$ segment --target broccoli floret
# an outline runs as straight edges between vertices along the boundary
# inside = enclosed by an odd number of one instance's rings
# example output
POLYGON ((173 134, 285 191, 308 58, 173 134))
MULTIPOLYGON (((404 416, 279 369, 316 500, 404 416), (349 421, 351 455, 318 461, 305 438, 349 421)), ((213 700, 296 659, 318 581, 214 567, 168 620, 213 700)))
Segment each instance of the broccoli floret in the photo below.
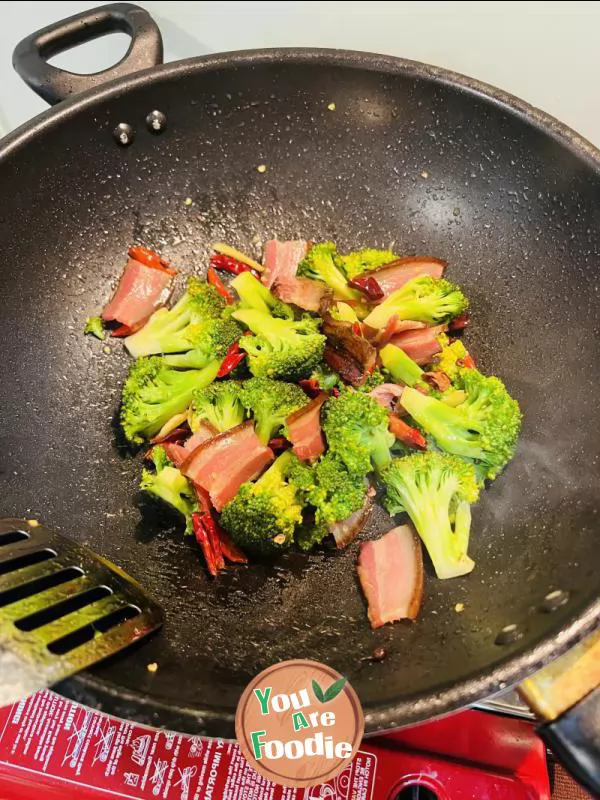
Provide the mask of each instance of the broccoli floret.
POLYGON ((345 255, 339 255, 336 262, 342 267, 347 277, 351 280, 364 272, 376 269, 390 263, 398 258, 391 250, 381 250, 370 248, 359 250, 345 255))
POLYGON ((244 382, 241 394, 241 403, 254 416, 256 433, 264 446, 282 429, 286 435, 286 420, 289 415, 309 402, 307 397, 300 387, 294 384, 263 377, 254 377, 244 382))
POLYGON ((390 514, 405 512, 409 515, 430 556, 438 578, 452 578, 467 574, 474 568, 474 562, 467 554, 471 522, 470 505, 477 501, 479 494, 474 467, 455 456, 433 452, 426 452, 395 460, 379 474, 386 491, 384 503, 390 514))
POLYGON ((453 385, 455 391, 463 391, 466 396, 462 402, 454 407, 435 397, 422 395, 419 391, 409 388, 405 389, 400 400, 402 405, 427 434, 431 435, 439 447, 447 452, 480 462, 484 469, 485 477, 493 479, 514 455, 521 424, 521 413, 517 401, 512 398, 500 378, 483 376, 477 369, 459 369, 453 385))
POLYGON ((312 246, 298 266, 297 275, 323 282, 333 289, 335 297, 339 299, 355 301, 361 300, 361 293, 349 286, 345 274, 336 264, 337 255, 335 243, 330 242, 324 242, 312 246))
POLYGON ((190 404, 194 391, 203 388, 212 382, 216 376, 220 365, 220 361, 213 361, 202 370, 178 370, 167 365, 163 357, 153 356, 146 358, 137 359, 132 365, 123 388, 120 417, 122 429, 128 441, 134 443, 140 443, 156 434, 168 420, 177 414, 184 412, 190 404))
POLYGON ((324 391, 329 391, 334 388, 343 388, 345 385, 339 375, 333 370, 329 366, 326 362, 322 362, 317 365, 311 374, 309 379, 312 380, 317 381, 320 389, 324 391))
POLYGON ((194 433, 202 422, 207 422, 220 432, 226 431, 242 423, 245 418, 245 410, 240 397, 242 388, 238 382, 230 380, 214 383, 202 389, 194 391, 189 422, 191 429, 194 433))
POLYGON ((288 549, 293 542, 295 531, 302 521, 302 500, 293 484, 288 481, 288 474, 297 461, 296 456, 289 450, 284 452, 264 474, 255 483, 247 482, 242 485, 234 499, 224 506, 221 516, 220 522, 236 544, 245 551, 264 556, 273 556, 288 549))
POLYGON ((125 345, 132 356, 137 357, 155 354, 187 352, 192 346, 188 337, 190 327, 207 319, 220 317, 225 307, 225 302, 214 287, 194 276, 188 279, 186 291, 172 309, 162 308, 156 311, 140 331, 125 339, 125 345))
POLYGON ((347 518, 363 506, 368 484, 361 475, 351 475, 344 463, 335 454, 327 453, 313 466, 299 463, 288 478, 295 484, 309 506, 314 509, 314 525, 305 525, 300 528, 297 537, 298 546, 304 550, 308 550, 323 540, 330 532, 330 526, 347 518))
POLYGON ((402 383, 408 386, 414 386, 422 381, 423 377, 423 371, 419 365, 412 359, 400 348, 391 344, 387 344, 381 349, 379 354, 383 366, 396 382, 402 383))
POLYGON ((249 367, 253 375, 260 377, 268 377, 294 381, 307 377, 322 359, 325 343, 325 337, 319 333, 317 320, 307 315, 298 320, 281 319, 255 309, 241 309, 234 312, 232 316, 247 327, 254 335, 241 337, 240 347, 248 353, 249 367))
POLYGON ((357 391, 368 392, 386 382, 386 379, 383 373, 379 369, 375 369, 367 378, 364 384, 359 387, 357 387, 357 391))
POLYGON ((399 289, 394 292, 372 311, 364 320, 366 324, 374 328, 384 328, 391 317, 395 315, 401 320, 414 320, 433 325, 447 322, 463 313, 468 308, 468 301, 459 287, 444 279, 436 279, 429 276, 420 276, 412 279, 399 289))
POLYGON ((242 332, 240 327, 232 318, 227 319, 210 319, 188 326, 186 336, 190 348, 187 352, 165 355, 165 363, 174 367, 192 369, 201 369, 213 360, 223 360, 230 346, 240 338, 242 332))
POLYGON ((293 309, 273 295, 271 291, 249 272, 245 271, 241 273, 231 282, 230 286, 235 289, 240 299, 238 308, 258 310, 276 317, 287 319, 293 319, 294 315, 293 309))
POLYGON ((193 488, 189 482, 182 474, 169 460, 163 447, 155 446, 152 450, 152 459, 155 471, 143 468, 140 489, 174 508, 186 518, 186 534, 192 533, 192 513, 197 510, 197 502, 193 488))
POLYGON ((365 475, 374 468, 380 469, 390 461, 390 448, 396 439, 388 429, 388 412, 367 394, 347 388, 343 390, 337 398, 329 398, 323 406, 324 414, 323 428, 330 452, 338 456, 352 474, 365 475))
POLYGON ((101 341, 105 339, 105 333, 103 321, 100 316, 95 316, 87 319, 84 328, 84 334, 91 334, 101 341))
POLYGON ((452 381, 457 378, 460 368, 458 361, 464 359, 468 356, 468 352, 460 340, 456 340, 451 343, 448 337, 444 334, 440 334, 437 338, 442 346, 442 351, 433 357, 433 362, 435 369, 444 372, 452 381))

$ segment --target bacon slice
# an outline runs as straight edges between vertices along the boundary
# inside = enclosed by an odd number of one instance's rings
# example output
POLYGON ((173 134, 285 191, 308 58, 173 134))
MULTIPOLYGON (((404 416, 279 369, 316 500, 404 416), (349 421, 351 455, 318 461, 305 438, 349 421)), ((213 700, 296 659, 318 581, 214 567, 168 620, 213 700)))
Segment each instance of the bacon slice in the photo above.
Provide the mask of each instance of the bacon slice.
POLYGON ((392 315, 388 321, 384 329, 380 330, 374 329, 370 329, 377 332, 374 336, 374 342, 378 348, 383 348, 391 340, 394 335, 411 330, 423 329, 427 327, 425 323, 419 321, 409 320, 400 320, 397 315, 392 315))
POLYGON ((164 442, 162 445, 169 460, 179 469, 189 455, 189 453, 184 446, 174 442, 164 442))
POLYGON ((106 321, 116 321, 128 327, 131 332, 139 329, 156 310, 167 302, 171 294, 173 281, 173 275, 166 271, 147 266, 133 259, 129 259, 112 298, 102 312, 102 318, 106 321))
POLYGON ((364 337, 356 333, 351 322, 336 320, 329 314, 324 314, 322 332, 327 338, 324 354, 324 361, 347 382, 355 386, 363 385, 376 366, 377 352, 371 343, 364 337))
POLYGON ((309 244, 306 240, 283 241, 271 240, 265 243, 263 260, 264 268, 261 280, 282 302, 291 303, 305 310, 318 312, 325 296, 330 293, 328 287, 324 283, 303 277, 296 277, 297 267, 306 254, 309 244))
POLYGON ((304 461, 316 458, 325 451, 325 443, 320 424, 320 410, 328 395, 322 391, 318 396, 309 403, 291 414, 286 421, 288 433, 288 439, 292 442, 293 451, 300 460, 304 461))
POLYGON ((375 399, 381 406, 389 410, 393 410, 394 408, 396 399, 402 394, 404 387, 398 384, 389 383, 385 383, 376 387, 368 393, 369 395, 375 399))
POLYGON ((212 503, 217 511, 221 511, 225 504, 234 497, 242 484, 257 477, 269 463, 273 461, 274 455, 271 449, 262 445, 254 430, 253 424, 250 420, 202 443, 188 455, 181 467, 182 473, 208 492, 212 503))
POLYGON ((430 276, 434 278, 441 278, 447 265, 446 261, 437 258, 425 256, 411 256, 398 259, 377 269, 364 273, 358 278, 374 278, 383 292, 383 297, 376 302, 381 302, 392 293, 414 278, 424 276, 430 276))
POLYGON ((184 442, 183 446, 188 452, 188 453, 196 449, 201 444, 218 435, 217 429, 207 422, 202 422, 194 434, 184 442))
POLYGON ((416 619, 422 602, 424 581, 422 551, 420 541, 411 527, 405 524, 391 530, 380 538, 362 543, 359 556, 357 569, 360 583, 368 603, 368 616, 372 628, 378 628, 389 622, 405 619, 416 619))
POLYGON ((416 330, 406 331, 396 335, 391 338, 390 343, 399 347, 411 358, 418 364, 422 365, 431 363, 433 356, 443 349, 436 337, 447 330, 447 325, 440 325, 432 327, 416 330))
POLYGON ((324 283, 304 277, 295 277, 277 281, 272 288, 275 295, 284 302, 293 304, 304 310, 318 312, 325 296, 329 293, 329 289, 324 283))
POLYGON ((264 270, 260 280, 270 289, 275 283, 284 284, 295 277, 299 263, 304 258, 309 244, 304 240, 281 241, 275 240, 270 240, 265 243, 263 257, 264 270))
POLYGON ((329 531, 334 537, 337 548, 341 549, 347 546, 354 540, 364 527, 367 522, 372 510, 372 500, 370 496, 366 494, 363 506, 346 519, 339 522, 334 523, 329 526, 329 531))

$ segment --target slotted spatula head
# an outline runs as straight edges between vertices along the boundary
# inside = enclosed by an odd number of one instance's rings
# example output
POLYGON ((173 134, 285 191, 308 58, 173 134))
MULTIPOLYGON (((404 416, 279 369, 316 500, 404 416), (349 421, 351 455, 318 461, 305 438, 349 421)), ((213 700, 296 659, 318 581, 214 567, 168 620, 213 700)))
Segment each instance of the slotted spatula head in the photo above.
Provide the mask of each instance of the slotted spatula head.
POLYGON ((0 706, 13 702, 37 690, 50 686, 62 679, 116 653, 158 629, 162 623, 162 612, 157 603, 129 576, 117 567, 86 548, 31 521, 6 518, 0 520, 0 706))

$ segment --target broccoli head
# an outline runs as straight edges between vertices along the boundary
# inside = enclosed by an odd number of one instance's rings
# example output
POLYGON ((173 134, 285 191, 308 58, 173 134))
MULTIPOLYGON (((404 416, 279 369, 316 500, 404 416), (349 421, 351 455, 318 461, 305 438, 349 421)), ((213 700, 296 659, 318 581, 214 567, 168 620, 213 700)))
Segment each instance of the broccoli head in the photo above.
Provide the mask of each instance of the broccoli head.
POLYGON ((514 455, 521 424, 521 413, 517 401, 512 398, 500 378, 483 376, 477 369, 459 369, 453 384, 454 390, 464 392, 464 398, 456 407, 430 395, 426 396, 412 388, 405 389, 400 399, 401 404, 421 428, 434 439, 438 447, 449 453, 480 462, 485 477, 492 480, 514 455))
POLYGON ((297 275, 323 282, 332 289, 336 298, 341 300, 360 301, 362 297, 361 293, 349 286, 346 276, 337 264, 337 255, 335 243, 330 242, 324 242, 312 246, 298 266, 297 275))
POLYGON ((479 493, 474 466, 457 457, 431 451, 393 460, 379 475, 386 492, 384 504, 391 515, 405 512, 409 515, 430 556, 438 578, 442 579, 462 576, 473 570, 474 562, 467 554, 471 522, 470 506, 477 501, 479 493))
POLYGON ((123 388, 120 415, 121 426, 128 441, 139 444, 155 435, 174 415, 184 412, 190 404, 194 391, 209 385, 215 378, 220 365, 220 361, 213 361, 201 370, 178 370, 166 364, 163 357, 153 356, 138 359, 133 363, 123 388))
POLYGON ((370 248, 359 250, 345 255, 338 255, 337 262, 342 268, 349 279, 353 279, 362 273, 376 269, 392 262, 398 258, 391 250, 381 250, 370 248))
POLYGON ((364 384, 363 383, 360 387, 356 387, 358 392, 359 391, 368 393, 375 388, 386 382, 386 378, 381 370, 375 369, 367 378, 364 384))
POLYGON ((287 319, 293 319, 294 315, 293 309, 288 305, 277 298, 273 293, 248 271, 241 272, 229 285, 235 289, 240 299, 238 308, 258 310, 276 317, 287 319))
POLYGON ((189 420, 191 430, 195 432, 202 422, 207 422, 220 432, 226 431, 242 423, 245 418, 245 410, 240 397, 242 388, 238 382, 231 380, 217 382, 194 392, 189 420))
POLYGON ((314 509, 314 525, 305 525, 300 528, 297 537, 298 546, 304 550, 308 550, 323 540, 330 532, 331 525, 346 519, 363 506, 367 489, 367 483, 361 475, 351 474, 344 463, 335 454, 327 453, 313 467, 300 463, 292 470, 289 479, 294 483, 308 505, 314 509))
POLYGON ((244 382, 241 394, 241 403, 254 416, 256 433, 264 446, 282 429, 286 434, 286 420, 289 415, 309 402, 307 397, 300 387, 295 384, 263 377, 254 377, 244 382))
POLYGON ((335 371, 331 369, 327 363, 324 361, 317 365, 309 377, 309 380, 316 381, 320 389, 324 391, 329 391, 334 388, 343 388, 345 385, 340 377, 335 371))
POLYGON ((182 474, 169 460, 163 447, 155 446, 151 453, 154 471, 146 468, 142 470, 140 489, 175 509, 186 518, 186 534, 192 533, 192 513, 197 510, 197 501, 193 488, 189 482, 182 474))
POLYGON ((241 327, 232 318, 211 318, 189 326, 186 333, 186 339, 189 343, 187 352, 165 355, 165 363, 176 368, 201 369, 213 360, 223 360, 230 346, 241 337, 241 327))
POLYGON ((340 459, 352 474, 365 475, 373 469, 380 469, 390 461, 390 448, 396 439, 388 429, 388 412, 367 394, 346 388, 335 398, 329 398, 323 406, 323 428, 327 441, 329 451, 340 459))
POLYGON ((179 300, 171 309, 161 308, 153 314, 143 328, 125 339, 125 346, 132 356, 137 357, 154 354, 186 352, 192 348, 188 336, 190 327, 207 319, 220 317, 225 307, 225 302, 214 287, 194 276, 188 278, 186 291, 179 300))
POLYGON ((248 353, 249 369, 256 377, 268 377, 294 381, 307 377, 322 359, 325 345, 325 337, 319 332, 317 320, 307 315, 298 320, 276 318, 262 311, 251 309, 239 309, 231 315, 248 328, 254 335, 241 337, 239 346, 248 353))
POLYGON ((242 485, 234 499, 224 506, 221 514, 220 523, 239 547, 245 551, 268 557, 274 556, 288 549, 294 541, 295 531, 302 521, 303 503, 295 487, 288 479, 288 474, 297 461, 296 456, 289 450, 278 457, 269 469, 255 483, 247 482, 242 485))
POLYGON ((99 316, 87 318, 84 328, 84 334, 90 334, 101 340, 105 340, 105 333, 103 319, 99 316))
POLYGON ((448 337, 444 334, 440 334, 437 338, 442 347, 442 351, 433 357, 433 362, 435 369, 444 372, 453 382, 458 376, 460 366, 457 362, 461 361, 469 355, 461 340, 456 340, 451 343, 448 337))
POLYGON ((412 279, 390 295, 365 318, 364 322, 371 327, 379 329, 384 328, 392 316, 397 316, 401 320, 414 320, 433 325, 447 322, 463 313, 468 308, 468 301, 459 287, 445 279, 436 279, 429 276, 421 276, 412 279))

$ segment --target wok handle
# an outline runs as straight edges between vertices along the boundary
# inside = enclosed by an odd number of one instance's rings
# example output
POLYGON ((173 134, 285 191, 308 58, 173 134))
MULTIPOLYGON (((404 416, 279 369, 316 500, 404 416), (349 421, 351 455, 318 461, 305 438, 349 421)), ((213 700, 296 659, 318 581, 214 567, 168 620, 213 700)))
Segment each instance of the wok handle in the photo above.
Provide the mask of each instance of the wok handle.
POLYGON ((42 98, 53 105, 72 95, 100 85, 105 82, 162 63, 163 59, 163 45, 160 30, 152 18, 142 7, 129 3, 112 3, 77 14, 40 30, 23 39, 16 47, 13 54, 13 66, 22 79, 42 98), (72 73, 50 65, 48 59, 75 46, 115 32, 123 32, 131 35, 131 43, 124 57, 115 65, 105 70, 87 75, 72 73))
POLYGON ((543 723, 538 729, 538 733, 558 759, 577 781, 595 797, 600 798, 600 629, 565 654, 520 685, 518 691, 543 723))

